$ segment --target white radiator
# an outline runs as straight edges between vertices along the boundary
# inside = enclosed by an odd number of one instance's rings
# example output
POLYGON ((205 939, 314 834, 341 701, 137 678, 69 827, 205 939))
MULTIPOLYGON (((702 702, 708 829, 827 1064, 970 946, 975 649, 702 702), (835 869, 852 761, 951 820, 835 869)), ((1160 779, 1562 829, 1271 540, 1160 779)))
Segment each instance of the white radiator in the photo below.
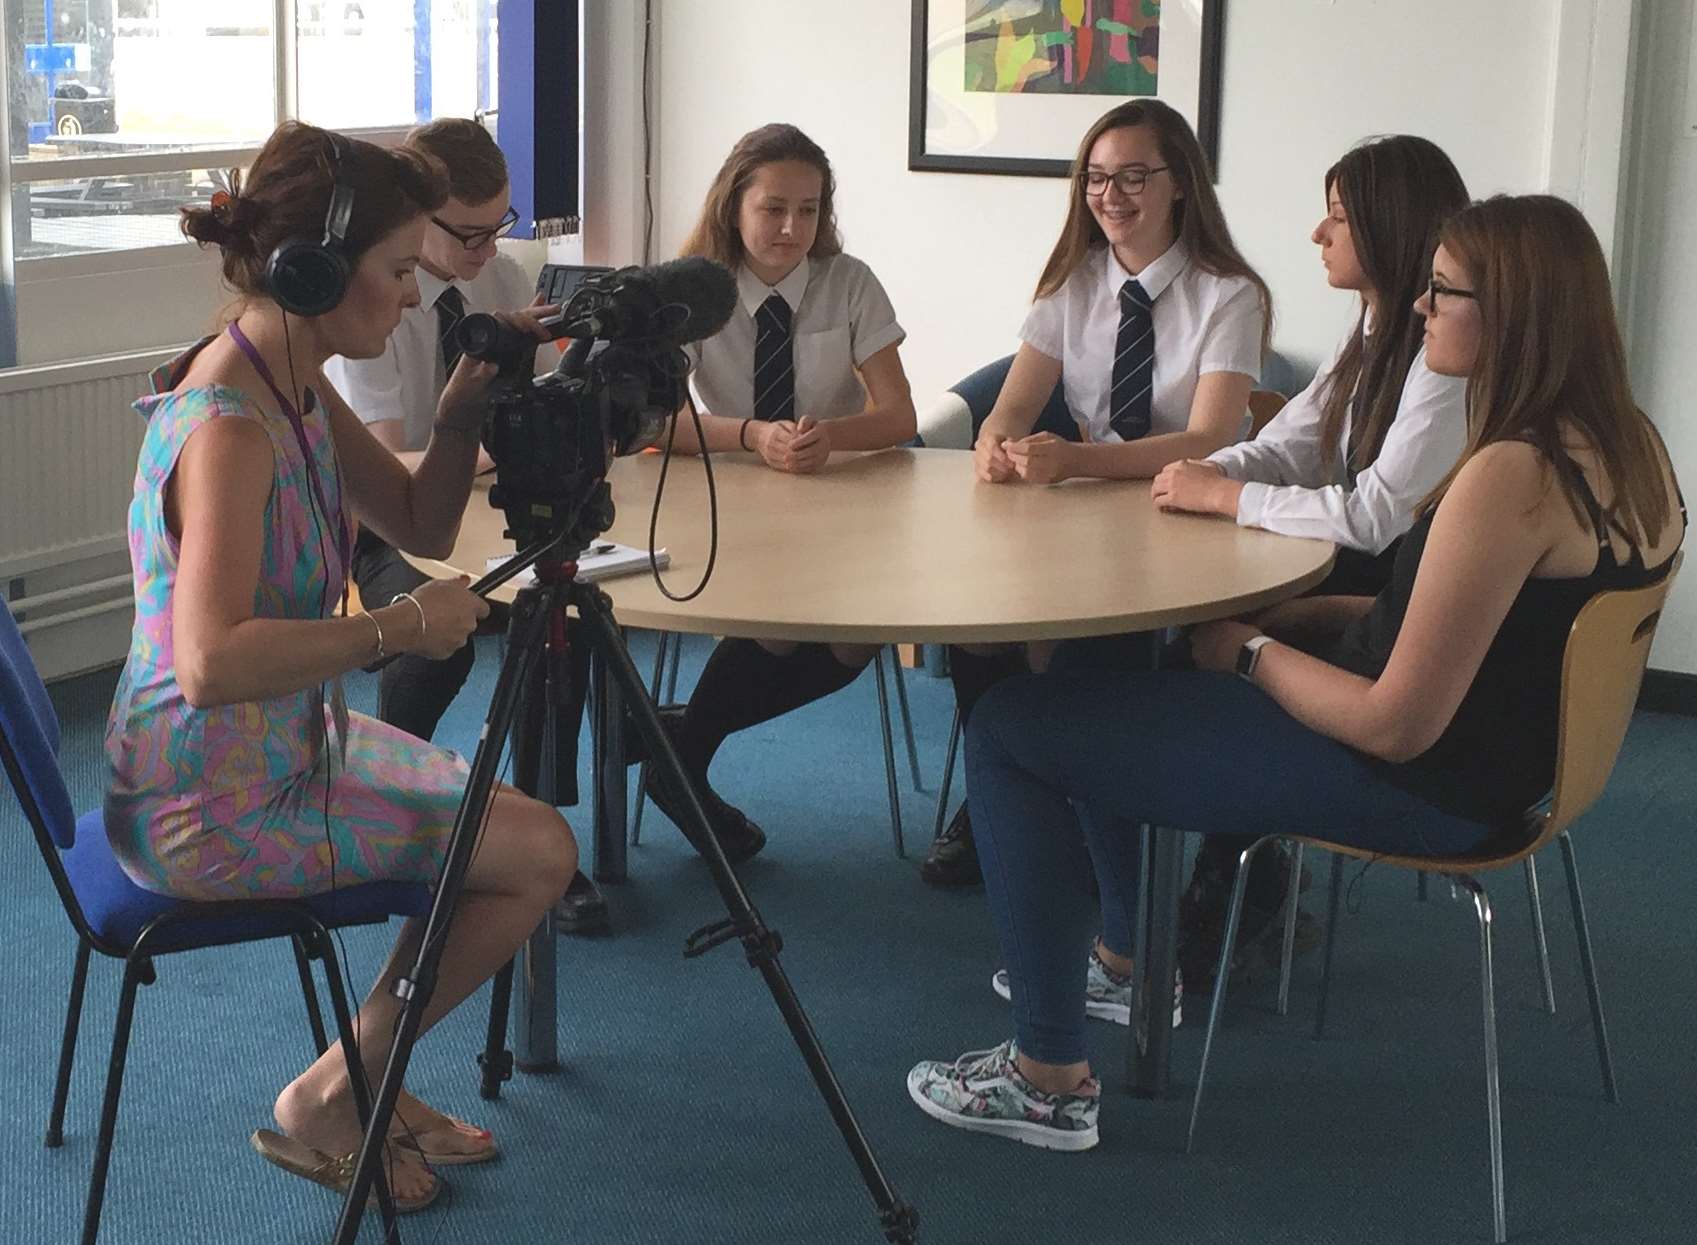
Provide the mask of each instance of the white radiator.
POLYGON ((123 354, 73 363, 0 371, 0 585, 46 678, 119 662, 127 651, 133 604, 125 537, 126 517, 144 424, 130 404, 147 389, 146 373, 178 352, 174 349, 123 354))

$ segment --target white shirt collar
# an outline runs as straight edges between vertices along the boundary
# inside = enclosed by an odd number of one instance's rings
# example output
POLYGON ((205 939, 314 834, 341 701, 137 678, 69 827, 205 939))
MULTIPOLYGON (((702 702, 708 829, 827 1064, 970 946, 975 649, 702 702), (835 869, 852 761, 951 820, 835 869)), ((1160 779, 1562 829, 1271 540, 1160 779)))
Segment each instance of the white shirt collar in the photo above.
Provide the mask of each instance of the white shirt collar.
POLYGON ((415 278, 419 288, 421 309, 427 311, 432 310, 443 291, 451 285, 453 281, 440 279, 420 265, 415 270, 415 278))
POLYGON ((746 265, 738 264, 737 279, 740 301, 749 315, 753 316, 761 305, 774 293, 779 294, 790 307, 792 315, 798 311, 809 279, 811 264, 809 257, 804 256, 794 269, 775 286, 768 286, 750 271, 746 265))
POLYGON ((1106 247, 1105 277, 1111 292, 1116 298, 1126 280, 1137 279, 1153 302, 1183 271, 1188 261, 1188 252, 1180 241, 1175 240, 1171 246, 1138 274, 1131 274, 1120 264, 1111 246, 1106 247))

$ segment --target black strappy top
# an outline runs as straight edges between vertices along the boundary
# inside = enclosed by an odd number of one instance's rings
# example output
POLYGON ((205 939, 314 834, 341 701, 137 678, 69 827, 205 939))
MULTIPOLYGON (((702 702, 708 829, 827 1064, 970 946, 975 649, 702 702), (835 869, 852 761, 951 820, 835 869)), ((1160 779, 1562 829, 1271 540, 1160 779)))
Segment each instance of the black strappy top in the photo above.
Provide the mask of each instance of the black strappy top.
MULTIPOLYGON (((1513 601, 1454 717, 1432 748, 1406 764, 1374 761, 1388 781, 1451 813, 1516 833, 1524 813, 1547 796, 1553 784, 1557 745, 1562 661, 1571 626, 1581 609, 1599 592, 1642 587, 1665 576, 1672 559, 1653 569, 1645 568, 1641 551, 1628 539, 1630 555, 1622 566, 1610 545, 1608 520, 1578 465, 1564 455, 1554 466, 1582 500, 1598 539, 1597 565, 1583 578, 1528 578, 1513 601)), ((1382 674, 1403 623, 1433 519, 1430 512, 1418 520, 1403 539, 1388 586, 1377 596, 1369 613, 1349 627, 1322 658, 1370 679, 1382 674)), ((1687 513, 1680 497, 1682 522, 1687 513)))

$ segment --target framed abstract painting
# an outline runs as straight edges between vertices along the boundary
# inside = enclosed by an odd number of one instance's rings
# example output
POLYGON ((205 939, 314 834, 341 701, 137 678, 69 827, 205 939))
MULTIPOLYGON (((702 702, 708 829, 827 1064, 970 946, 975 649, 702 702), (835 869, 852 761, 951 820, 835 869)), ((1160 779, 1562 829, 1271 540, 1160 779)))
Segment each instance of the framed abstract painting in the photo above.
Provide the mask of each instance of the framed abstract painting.
POLYGON ((1180 111, 1192 124, 1217 175, 1224 0, 913 0, 908 167, 915 170, 1065 177, 1078 140, 1103 112, 1130 97, 1157 97, 1180 111))

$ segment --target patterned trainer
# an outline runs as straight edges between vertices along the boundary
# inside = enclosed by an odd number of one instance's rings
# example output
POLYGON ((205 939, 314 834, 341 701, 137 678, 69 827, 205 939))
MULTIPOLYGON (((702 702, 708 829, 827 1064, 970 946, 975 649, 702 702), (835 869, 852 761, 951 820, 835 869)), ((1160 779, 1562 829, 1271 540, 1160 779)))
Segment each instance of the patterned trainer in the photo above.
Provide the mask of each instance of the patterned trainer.
POLYGON ((1006 1136, 1024 1143, 1052 1150, 1081 1151, 1098 1144, 1099 1080, 1089 1077, 1069 1094, 1048 1094, 1032 1085, 1017 1069, 1015 1041, 1010 1039, 992 1050, 968 1052, 952 1062, 922 1061, 909 1072, 906 1085, 913 1100, 928 1115, 954 1127, 1006 1136))
MULTIPOLYGON (((1129 1027, 1131 1011, 1135 990, 1135 979, 1129 976, 1123 977, 1107 968, 1093 947, 1088 957, 1086 999, 1086 1011, 1089 1016, 1129 1027)), ((1172 1018, 1172 1027, 1180 1027, 1182 1020, 1183 978, 1175 972, 1172 1018)), ((1001 969, 994 974, 992 981, 993 990, 1003 999, 1012 1001, 1009 970, 1001 969)))

